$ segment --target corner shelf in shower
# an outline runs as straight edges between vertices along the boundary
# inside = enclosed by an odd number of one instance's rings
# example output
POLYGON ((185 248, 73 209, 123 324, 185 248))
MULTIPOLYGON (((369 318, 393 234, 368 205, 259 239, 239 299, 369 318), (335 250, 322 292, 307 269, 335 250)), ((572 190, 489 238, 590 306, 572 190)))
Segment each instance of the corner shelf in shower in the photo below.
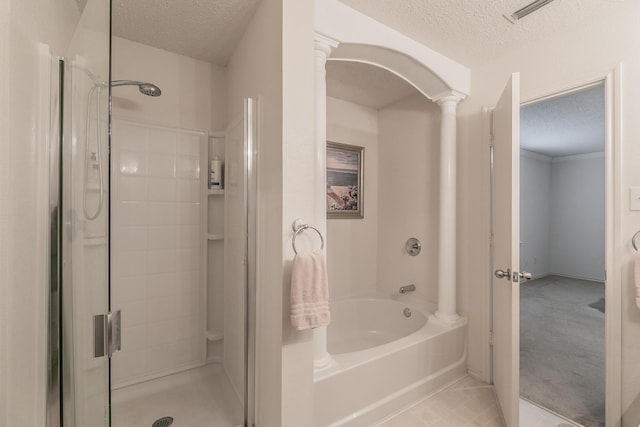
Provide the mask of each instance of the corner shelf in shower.
POLYGON ((224 240, 224 235, 222 234, 214 234, 211 233, 207 234, 207 240, 212 241, 224 240))
POLYGON ((208 189, 207 192, 208 195, 213 196, 220 195, 224 195, 224 189, 208 189))
POLYGON ((223 332, 221 331, 211 330, 213 331, 206 331, 206 337, 208 341, 218 341, 223 340, 223 332))

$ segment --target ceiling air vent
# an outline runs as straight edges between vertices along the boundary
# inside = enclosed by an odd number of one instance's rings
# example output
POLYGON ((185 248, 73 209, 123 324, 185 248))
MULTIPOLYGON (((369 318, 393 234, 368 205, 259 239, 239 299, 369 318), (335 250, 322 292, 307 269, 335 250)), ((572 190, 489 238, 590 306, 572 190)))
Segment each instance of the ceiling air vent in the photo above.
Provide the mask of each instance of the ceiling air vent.
POLYGON ((539 9, 552 2, 554 0, 537 0, 521 8, 514 12, 510 15, 504 15, 510 22, 515 23, 519 20, 538 10, 539 9))

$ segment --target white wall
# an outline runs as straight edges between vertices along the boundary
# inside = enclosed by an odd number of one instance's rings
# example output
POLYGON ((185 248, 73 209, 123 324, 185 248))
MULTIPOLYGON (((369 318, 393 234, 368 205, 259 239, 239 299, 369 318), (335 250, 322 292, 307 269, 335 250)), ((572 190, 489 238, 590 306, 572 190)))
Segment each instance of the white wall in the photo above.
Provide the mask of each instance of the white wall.
POLYGON ((378 239, 378 262, 376 271, 378 292, 389 295, 397 293, 400 286, 412 283, 416 285, 416 294, 433 303, 437 302, 438 228, 439 204, 438 200, 439 182, 440 109, 437 105, 421 95, 417 94, 379 110, 379 153, 378 206, 379 216, 377 233, 378 239), (411 237, 417 237, 423 244, 422 252, 414 258, 405 252, 405 241, 411 237))
POLYGON ((377 254, 378 242, 378 158, 378 110, 327 96, 327 140, 340 143, 364 147, 364 178, 363 219, 327 219, 327 258, 330 296, 332 300, 341 298, 375 293, 377 280, 376 267, 378 260, 377 254))
POLYGON ((520 212, 521 232, 520 259, 521 269, 532 273, 535 278, 551 274, 603 282, 605 265, 604 204, 604 153, 599 153, 553 158, 521 149, 521 193, 520 212))
POLYGON ((550 246, 551 272, 555 274, 597 281, 604 281, 605 259, 605 170, 604 153, 594 153, 592 154, 554 158, 551 169, 551 204, 550 229, 551 233, 550 246))
POLYGON ((48 170, 50 127, 50 103, 57 99, 56 86, 51 86, 50 53, 60 57, 65 51, 79 18, 74 1, 2 0, 0 6, 0 135, 0 313, 0 425, 45 426, 46 352, 46 302, 48 286, 48 170))
POLYGON ((546 156, 524 150, 521 150, 520 161, 520 190, 521 194, 520 205, 520 265, 522 270, 532 273, 533 277, 541 277, 550 273, 549 252, 550 245, 551 185, 551 158, 546 156))
POLYGON ((161 97, 150 97, 141 95, 136 86, 115 87, 112 91, 114 117, 141 122, 166 126, 212 130, 223 130, 226 124, 225 103, 226 86, 225 69, 216 65, 117 37, 113 37, 112 46, 112 80, 136 80, 154 83, 162 89, 161 97))
POLYGON ((511 72, 521 71, 523 101, 572 87, 608 73, 622 60, 623 66, 621 83, 624 96, 622 108, 621 146, 617 149, 625 153, 616 171, 616 206, 620 214, 614 218, 615 230, 616 265, 609 275, 613 285, 620 286, 622 295, 622 399, 623 427, 637 426, 640 421, 640 355, 640 311, 634 306, 630 238, 640 227, 640 212, 628 211, 628 187, 640 185, 640 122, 635 119, 640 113, 640 98, 632 94, 640 93, 640 82, 636 77, 640 72, 640 57, 636 54, 640 36, 636 17, 640 15, 640 4, 633 2, 617 2, 611 4, 611 13, 564 32, 558 32, 546 39, 511 50, 472 70, 472 96, 460 105, 459 126, 459 237, 458 246, 461 300, 469 314, 469 369, 476 373, 487 374, 488 336, 488 312, 489 256, 487 240, 488 232, 489 169, 488 150, 481 137, 483 130, 480 111, 482 106, 490 106, 495 103, 511 72))

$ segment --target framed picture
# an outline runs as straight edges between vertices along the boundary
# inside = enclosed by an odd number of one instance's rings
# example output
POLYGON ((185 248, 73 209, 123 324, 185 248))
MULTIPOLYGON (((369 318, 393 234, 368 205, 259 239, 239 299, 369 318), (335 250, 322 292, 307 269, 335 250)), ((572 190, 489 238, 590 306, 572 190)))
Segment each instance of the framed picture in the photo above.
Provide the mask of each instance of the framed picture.
POLYGON ((327 173, 326 196, 327 218, 363 218, 363 184, 364 148, 350 145, 327 141, 327 173))

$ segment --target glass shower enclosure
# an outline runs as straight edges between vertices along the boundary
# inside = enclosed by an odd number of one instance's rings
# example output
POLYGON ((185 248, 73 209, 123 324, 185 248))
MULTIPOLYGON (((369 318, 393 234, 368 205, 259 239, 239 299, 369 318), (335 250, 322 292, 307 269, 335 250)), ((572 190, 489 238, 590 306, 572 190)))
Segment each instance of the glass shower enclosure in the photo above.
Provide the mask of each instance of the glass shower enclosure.
MULTIPOLYGON (((206 395, 201 407, 232 405, 241 409, 217 424, 222 427, 253 426, 255 287, 257 160, 257 101, 245 99, 243 115, 231 123, 224 134, 225 170, 226 187, 221 197, 224 202, 224 307, 224 329, 219 333, 225 349, 220 360, 204 357, 202 363, 142 379, 135 384, 119 381, 117 358, 137 343, 131 332, 131 318, 143 319, 147 312, 121 305, 114 287, 121 244, 114 236, 122 231, 123 203, 118 193, 125 173, 123 155, 137 150, 125 145, 123 129, 146 132, 148 150, 158 152, 151 135, 174 135, 174 165, 192 159, 195 164, 189 185, 194 186, 193 199, 180 200, 197 215, 206 215, 207 190, 207 131, 175 129, 148 124, 113 120, 111 112, 112 77, 111 72, 111 1, 105 0, 79 2, 82 15, 64 59, 61 82, 62 104, 62 141, 59 154, 51 157, 60 163, 60 195, 56 212, 60 212, 60 221, 52 225, 52 233, 60 235, 59 290, 51 300, 51 313, 61 313, 50 321, 51 337, 56 337, 51 365, 58 373, 50 390, 50 426, 95 427, 142 425, 170 425, 174 417, 162 411, 168 407, 160 399, 148 407, 160 408, 156 412, 127 418, 113 412, 127 406, 127 399, 139 398, 143 389, 150 390, 148 402, 158 395, 161 381, 165 388, 190 387, 186 393, 198 393, 229 383, 231 392, 223 388, 206 395), (188 148, 187 139, 196 150, 188 148)), ((205 323, 192 324, 189 340, 197 342, 193 348, 206 352, 208 334, 205 323)), ((171 331, 170 321, 168 329, 145 329, 144 336, 166 337, 171 331)), ((194 228, 202 237, 194 236, 192 241, 201 241, 205 251, 208 243, 206 227, 194 228)), ((151 229, 144 211, 137 218, 137 231, 151 229)), ((206 285, 192 294, 199 301, 207 299, 206 285)), ((148 350, 140 363, 153 363, 158 355, 148 350)), ((138 149, 137 155, 148 163, 153 155, 138 149)), ((185 242, 181 227, 176 226, 176 242, 185 242)), ((117 286, 136 286, 135 275, 117 286)), ((207 256, 194 264, 207 271, 207 256)), ((185 184, 179 173, 174 177, 177 186, 185 184)), ((146 265, 151 254, 139 252, 146 265)), ((171 286, 182 286, 182 278, 177 278, 171 286)), ((162 231, 163 225, 153 224, 153 229, 162 231)), ((133 262, 135 269, 147 268, 133 262)), ((174 251, 177 258, 181 252, 179 248, 174 251)))

